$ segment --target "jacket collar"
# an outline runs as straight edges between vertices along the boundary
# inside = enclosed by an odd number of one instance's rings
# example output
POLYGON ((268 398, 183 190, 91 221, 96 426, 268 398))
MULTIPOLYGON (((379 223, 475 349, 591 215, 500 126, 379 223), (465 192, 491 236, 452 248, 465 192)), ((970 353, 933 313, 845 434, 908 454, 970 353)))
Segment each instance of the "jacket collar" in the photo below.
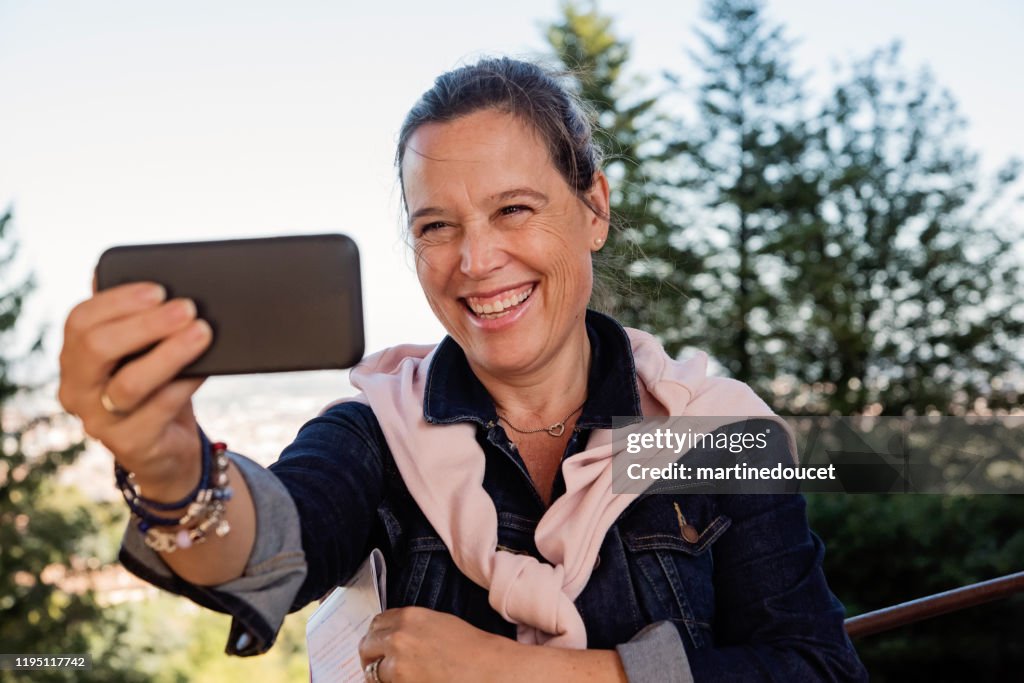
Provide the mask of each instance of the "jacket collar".
MULTIPOLYGON (((617 321, 603 314, 588 309, 585 324, 591 347, 591 363, 588 380, 588 396, 575 426, 584 429, 612 429, 612 417, 636 418, 642 416, 632 349, 624 329, 617 321)), ((437 348, 428 371, 423 405, 424 419, 430 424, 449 424, 457 422, 472 421, 484 426, 493 426, 497 419, 494 403, 484 387, 472 372, 463 351, 452 338, 446 336, 437 348)))

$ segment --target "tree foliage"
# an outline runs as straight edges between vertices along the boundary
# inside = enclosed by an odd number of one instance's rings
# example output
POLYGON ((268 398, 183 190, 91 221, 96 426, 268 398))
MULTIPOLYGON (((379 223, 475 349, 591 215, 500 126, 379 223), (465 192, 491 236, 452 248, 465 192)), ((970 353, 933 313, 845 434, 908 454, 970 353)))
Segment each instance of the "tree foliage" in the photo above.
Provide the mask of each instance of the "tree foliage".
POLYGON ((933 411, 961 414, 980 404, 1005 410, 1020 402, 1010 377, 1024 350, 1024 278, 1012 244, 1020 242, 1018 221, 1006 210, 1021 164, 1011 159, 991 181, 982 182, 977 156, 963 142, 964 123, 954 100, 925 73, 909 76, 896 47, 880 50, 854 65, 828 96, 812 102, 792 62, 792 43, 782 26, 768 21, 761 0, 709 0, 691 57, 697 72, 691 83, 670 75, 675 91, 689 99, 691 117, 659 107, 664 97, 646 94, 643 80, 627 77, 631 49, 594 5, 564 4, 560 20, 547 28, 547 37, 556 57, 579 76, 581 97, 592 107, 608 157, 614 211, 624 228, 609 240, 619 286, 608 302, 623 322, 655 332, 673 355, 690 346, 706 350, 734 377, 750 384, 779 411, 792 414, 921 413, 933 411))
POLYGON ((688 246, 673 239, 675 232, 659 178, 668 159, 664 136, 668 120, 655 110, 657 95, 645 92, 645 80, 627 74, 632 46, 613 31, 610 18, 601 14, 593 2, 580 4, 571 2, 563 3, 560 20, 546 27, 546 38, 556 58, 578 83, 580 100, 589 108, 596 127, 595 139, 606 153, 604 168, 610 182, 613 226, 607 243, 595 262, 599 280, 594 303, 597 307, 612 311, 625 324, 665 334, 679 318, 678 301, 694 301, 689 276, 699 265, 699 260, 688 246))
POLYGON ((798 313, 792 324, 800 341, 788 354, 802 386, 820 387, 807 408, 848 414, 872 405, 876 413, 895 415, 936 411, 961 415, 983 398, 994 409, 1017 404, 1017 394, 1000 388, 1001 377, 1020 363, 1024 333, 1024 280, 1012 248, 1020 233, 1011 216, 999 212, 1019 175, 1020 163, 1012 159, 991 181, 984 183, 977 158, 962 140, 965 124, 952 97, 937 86, 927 71, 910 77, 900 63, 899 45, 892 45, 853 65, 823 107, 815 157, 821 198, 814 222, 784 224, 778 245, 789 267, 786 284, 798 313))
POLYGON ((19 358, 11 352, 14 330, 32 285, 30 278, 8 283, 18 249, 7 233, 12 220, 10 210, 0 216, 0 281, 7 289, 0 293, 0 373, 0 615, 0 649, 5 653, 40 654, 91 654, 94 662, 91 672, 74 672, 56 669, 12 674, 16 680, 67 681, 146 680, 132 671, 131 655, 117 646, 127 626, 100 607, 90 592, 78 594, 62 591, 52 580, 53 567, 86 568, 90 556, 85 546, 100 527, 95 515, 56 484, 58 471, 74 462, 85 446, 81 441, 53 450, 41 445, 54 417, 17 416, 11 404, 25 390, 13 376, 19 358))
MULTIPOLYGON (((679 179, 665 179, 674 185, 678 204, 689 220, 702 228, 688 238, 697 240, 704 257, 704 270, 693 279, 700 298, 701 336, 694 341, 720 361, 732 377, 748 383, 765 395, 770 394, 770 382, 784 366, 781 351, 794 341, 789 320, 788 293, 781 285, 782 264, 776 237, 781 227, 808 223, 818 200, 814 175, 808 173, 807 163, 814 132, 804 112, 806 97, 802 80, 795 74, 790 55, 791 44, 782 26, 766 22, 759 0, 713 0, 706 5, 704 25, 696 31, 700 47, 689 54, 699 73, 694 94, 696 118, 679 124, 669 148, 679 169, 679 179)), ((681 87, 694 88, 676 78, 681 87)))

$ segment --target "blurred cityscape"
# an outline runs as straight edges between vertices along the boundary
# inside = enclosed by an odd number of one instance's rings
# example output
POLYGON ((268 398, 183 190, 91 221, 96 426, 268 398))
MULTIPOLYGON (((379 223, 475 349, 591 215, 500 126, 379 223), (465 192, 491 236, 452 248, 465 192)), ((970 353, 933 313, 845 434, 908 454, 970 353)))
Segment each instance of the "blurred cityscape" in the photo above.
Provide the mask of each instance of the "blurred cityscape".
MULTIPOLYGON (((348 381, 348 371, 317 371, 309 372, 238 376, 211 377, 198 391, 194 399, 194 406, 199 423, 210 438, 223 441, 234 451, 245 455, 265 466, 275 461, 283 448, 289 444, 305 422, 314 417, 331 402, 357 393, 348 381)), ((110 500, 118 497, 113 481, 111 455, 101 444, 88 438, 86 450, 76 463, 61 473, 61 480, 76 487, 92 500, 110 500)), ((26 448, 42 452, 65 447, 83 437, 80 421, 70 416, 62 415, 44 428, 33 430, 26 448)), ((5 414, 12 424, 22 424, 32 416, 58 413, 61 409, 54 398, 57 388, 53 386, 12 403, 5 414)))

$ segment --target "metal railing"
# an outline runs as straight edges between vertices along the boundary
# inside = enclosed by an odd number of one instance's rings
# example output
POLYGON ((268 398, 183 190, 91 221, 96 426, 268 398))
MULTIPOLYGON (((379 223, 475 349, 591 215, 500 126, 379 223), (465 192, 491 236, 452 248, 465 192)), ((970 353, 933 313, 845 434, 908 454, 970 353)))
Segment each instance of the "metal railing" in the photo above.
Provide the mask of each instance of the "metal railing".
POLYGON ((852 638, 864 637, 943 614, 963 609, 1009 596, 1019 592, 1024 592, 1024 571, 943 592, 849 618, 845 622, 847 633, 852 638))

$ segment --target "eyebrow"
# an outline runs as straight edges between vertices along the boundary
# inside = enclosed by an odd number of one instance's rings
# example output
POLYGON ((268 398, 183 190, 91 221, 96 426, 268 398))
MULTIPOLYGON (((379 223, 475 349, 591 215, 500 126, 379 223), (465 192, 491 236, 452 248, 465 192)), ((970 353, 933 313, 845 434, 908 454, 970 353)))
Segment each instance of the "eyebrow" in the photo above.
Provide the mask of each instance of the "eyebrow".
MULTIPOLYGON (((544 204, 548 203, 549 199, 548 196, 538 191, 528 188, 515 188, 491 195, 487 199, 498 202, 504 201, 518 197, 528 197, 544 204)), ((445 215, 448 211, 439 207, 428 206, 418 209, 409 215, 409 221, 412 222, 424 216, 431 215, 445 215)))
POLYGON ((544 194, 538 191, 528 188, 514 188, 491 196, 490 199, 498 201, 502 201, 518 197, 525 196, 544 203, 548 203, 548 197, 544 194))
POLYGON ((421 217, 427 215, 444 215, 445 211, 438 207, 424 207, 413 212, 409 217, 409 221, 412 222, 421 217))

